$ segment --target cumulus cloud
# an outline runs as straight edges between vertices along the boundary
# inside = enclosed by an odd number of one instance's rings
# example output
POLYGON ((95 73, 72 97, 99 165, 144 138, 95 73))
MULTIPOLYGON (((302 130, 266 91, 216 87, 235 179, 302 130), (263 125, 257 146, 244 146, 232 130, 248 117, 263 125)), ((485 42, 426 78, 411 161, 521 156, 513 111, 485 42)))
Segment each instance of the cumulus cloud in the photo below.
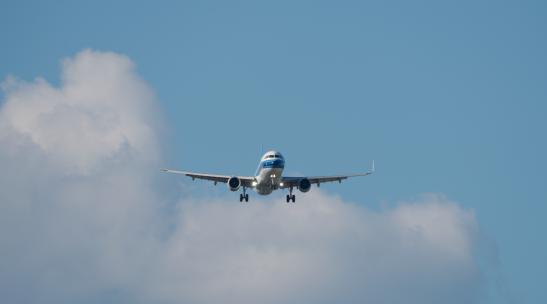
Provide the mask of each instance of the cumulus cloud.
POLYGON ((317 191, 302 196, 297 205, 287 205, 278 201, 267 201, 243 206, 223 201, 184 202, 177 221, 179 225, 170 239, 158 270, 163 278, 160 290, 153 291, 155 296, 189 297, 192 302, 218 302, 223 301, 251 303, 259 302, 276 303, 330 303, 334 302, 355 303, 369 302, 380 303, 433 303, 442 302, 453 303, 472 302, 479 295, 480 277, 473 250, 477 228, 473 214, 440 196, 426 196, 417 202, 403 203, 397 207, 380 211, 372 211, 317 191))
POLYGON ((131 60, 120 54, 85 50, 62 62, 62 82, 58 88, 40 78, 30 83, 10 77, 2 84, 5 94, 0 113, 0 294, 7 303, 94 303, 99 302, 158 303, 330 303, 334 302, 357 303, 472 303, 480 299, 483 279, 476 257, 477 243, 480 233, 474 214, 441 195, 427 195, 415 201, 398 203, 395 207, 374 211, 316 190, 301 196, 297 204, 285 204, 270 198, 241 205, 232 199, 182 200, 172 203, 157 187, 160 152, 158 104, 151 89, 138 75, 131 60))
POLYGON ((71 173, 86 173, 106 160, 126 156, 119 153, 127 154, 145 161, 158 159, 158 145, 154 133, 156 125, 153 114, 155 107, 153 93, 135 72, 134 65, 127 57, 112 53, 103 53, 86 50, 71 58, 63 60, 62 84, 61 88, 55 88, 41 78, 29 83, 10 78, 2 84, 7 96, 1 111, 2 133, 11 132, 26 138, 47 155, 49 160, 71 173))

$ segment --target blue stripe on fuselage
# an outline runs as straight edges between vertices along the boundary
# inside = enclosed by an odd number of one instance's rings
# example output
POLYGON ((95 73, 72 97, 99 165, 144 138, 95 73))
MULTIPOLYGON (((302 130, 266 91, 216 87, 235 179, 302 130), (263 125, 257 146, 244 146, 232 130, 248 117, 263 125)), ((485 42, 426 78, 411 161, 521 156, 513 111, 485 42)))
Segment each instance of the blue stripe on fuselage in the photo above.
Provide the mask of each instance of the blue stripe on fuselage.
POLYGON ((285 164, 284 160, 280 159, 272 159, 270 160, 264 160, 261 164, 261 168, 279 168, 283 169, 285 164))

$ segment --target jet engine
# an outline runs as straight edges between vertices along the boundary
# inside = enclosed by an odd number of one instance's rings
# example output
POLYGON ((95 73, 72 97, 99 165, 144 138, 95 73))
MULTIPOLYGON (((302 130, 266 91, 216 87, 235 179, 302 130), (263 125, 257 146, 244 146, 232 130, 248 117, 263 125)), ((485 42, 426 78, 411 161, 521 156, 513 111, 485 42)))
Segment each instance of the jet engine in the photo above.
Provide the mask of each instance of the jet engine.
POLYGON ((307 192, 311 189, 311 185, 310 181, 306 178, 302 179, 301 179, 298 184, 298 189, 302 192, 307 192))
POLYGON ((235 177, 230 177, 227 182, 228 187, 230 191, 235 191, 239 190, 239 189, 241 185, 241 180, 237 177, 233 176, 235 177))

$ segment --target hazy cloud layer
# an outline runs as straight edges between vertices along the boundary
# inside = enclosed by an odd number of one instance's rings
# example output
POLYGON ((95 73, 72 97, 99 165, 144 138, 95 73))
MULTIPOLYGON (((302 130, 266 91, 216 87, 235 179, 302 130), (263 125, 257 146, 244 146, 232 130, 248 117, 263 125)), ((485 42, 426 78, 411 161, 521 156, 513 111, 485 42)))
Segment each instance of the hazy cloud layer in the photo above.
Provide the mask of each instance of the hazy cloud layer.
POLYGON ((220 200, 168 202, 157 188, 157 170, 160 161, 157 104, 149 87, 136 73, 132 62, 123 55, 86 50, 62 62, 62 84, 57 89, 41 78, 29 83, 10 77, 2 84, 6 96, 0 111, 0 292, 6 303, 95 303, 99 302, 210 303, 330 303, 334 302, 409 303, 470 303, 480 299, 483 277, 475 257, 479 233, 473 213, 438 195, 427 195, 414 202, 404 202, 381 211, 373 211, 314 190, 300 197, 297 204, 286 204, 276 200, 254 201, 247 204, 220 200))

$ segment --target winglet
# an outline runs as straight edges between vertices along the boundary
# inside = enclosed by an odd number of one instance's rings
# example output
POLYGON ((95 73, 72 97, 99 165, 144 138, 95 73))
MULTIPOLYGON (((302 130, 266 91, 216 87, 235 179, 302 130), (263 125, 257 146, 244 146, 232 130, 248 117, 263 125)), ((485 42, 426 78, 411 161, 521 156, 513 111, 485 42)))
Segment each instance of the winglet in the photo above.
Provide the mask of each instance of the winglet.
POLYGON ((369 171, 368 173, 371 174, 375 172, 375 162, 373 159, 372 163, 372 167, 369 171))

